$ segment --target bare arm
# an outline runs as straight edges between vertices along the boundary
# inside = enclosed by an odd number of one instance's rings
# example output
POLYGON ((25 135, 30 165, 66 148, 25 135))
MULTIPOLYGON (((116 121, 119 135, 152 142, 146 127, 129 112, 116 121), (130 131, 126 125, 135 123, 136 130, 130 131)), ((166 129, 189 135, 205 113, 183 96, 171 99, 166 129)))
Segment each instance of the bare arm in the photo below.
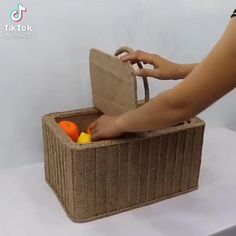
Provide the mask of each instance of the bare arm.
POLYGON ((190 118, 202 111, 235 87, 236 83, 236 18, 231 20, 221 40, 217 44, 206 58, 189 74, 185 80, 172 89, 165 92, 156 97, 146 104, 139 108, 123 114, 117 119, 116 123, 120 130, 125 131, 144 131, 171 126, 190 118))
POLYGON ((236 16, 230 22, 223 36, 210 53, 200 64, 196 66, 188 76, 183 81, 173 88, 160 94, 144 105, 134 110, 125 113, 119 116, 110 116, 104 115, 90 125, 90 129, 94 140, 104 138, 110 138, 118 136, 123 132, 133 132, 154 130, 160 128, 165 128, 186 120, 194 116, 209 106, 227 93, 235 87, 236 83, 236 16))

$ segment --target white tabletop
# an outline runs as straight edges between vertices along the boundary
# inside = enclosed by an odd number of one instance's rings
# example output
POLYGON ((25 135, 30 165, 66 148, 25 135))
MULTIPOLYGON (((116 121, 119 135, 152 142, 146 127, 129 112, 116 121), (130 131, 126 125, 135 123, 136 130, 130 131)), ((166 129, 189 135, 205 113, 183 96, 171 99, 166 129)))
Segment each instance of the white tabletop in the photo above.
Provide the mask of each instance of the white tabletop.
POLYGON ((0 236, 79 236, 77 235, 85 236, 119 236, 123 235, 134 236, 141 236, 145 235, 152 236, 195 236, 208 235, 236 224, 236 133, 224 128, 215 128, 207 131, 205 136, 202 166, 200 178, 200 186, 198 190, 184 195, 151 205, 88 223, 77 224, 70 221, 67 217, 56 198, 44 180, 43 163, 17 168, 4 170, 0 170, 0 236))

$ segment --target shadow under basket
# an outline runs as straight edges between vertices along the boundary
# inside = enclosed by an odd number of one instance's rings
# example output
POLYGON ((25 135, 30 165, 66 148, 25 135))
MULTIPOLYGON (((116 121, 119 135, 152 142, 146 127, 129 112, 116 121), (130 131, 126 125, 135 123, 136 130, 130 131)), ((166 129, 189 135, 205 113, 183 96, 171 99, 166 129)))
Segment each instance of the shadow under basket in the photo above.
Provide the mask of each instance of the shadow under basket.
POLYGON ((70 219, 75 222, 86 222, 157 202, 172 197, 197 189, 200 169, 202 147, 205 123, 198 118, 194 118, 189 121, 174 127, 148 132, 134 133, 126 134, 121 137, 116 139, 100 141, 87 144, 77 144, 70 139, 58 125, 59 120, 69 120, 78 124, 82 130, 86 129, 88 125, 102 114, 97 108, 87 108, 65 112, 53 113, 46 115, 42 118, 44 143, 45 169, 45 177, 47 182, 52 188, 62 205, 70 219))

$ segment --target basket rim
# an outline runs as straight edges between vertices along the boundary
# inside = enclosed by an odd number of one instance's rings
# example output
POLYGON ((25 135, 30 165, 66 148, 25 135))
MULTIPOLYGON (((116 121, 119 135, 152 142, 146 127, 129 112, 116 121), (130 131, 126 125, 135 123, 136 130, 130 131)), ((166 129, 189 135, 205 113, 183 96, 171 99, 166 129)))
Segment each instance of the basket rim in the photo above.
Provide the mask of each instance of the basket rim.
POLYGON ((42 122, 47 124, 60 140, 64 144, 69 148, 80 151, 82 150, 86 150, 95 148, 99 148, 122 144, 154 138, 163 135, 173 133, 191 128, 199 127, 201 126, 205 127, 205 122, 201 119, 197 117, 192 118, 190 122, 186 122, 182 124, 172 127, 165 128, 147 132, 141 132, 134 136, 130 137, 124 137, 120 138, 103 140, 90 143, 86 144, 78 144, 70 139, 63 131, 60 127, 56 121, 57 118, 63 118, 80 115, 99 114, 104 114, 100 110, 95 107, 90 107, 88 108, 83 108, 79 109, 60 112, 56 112, 47 114, 42 117, 42 122))

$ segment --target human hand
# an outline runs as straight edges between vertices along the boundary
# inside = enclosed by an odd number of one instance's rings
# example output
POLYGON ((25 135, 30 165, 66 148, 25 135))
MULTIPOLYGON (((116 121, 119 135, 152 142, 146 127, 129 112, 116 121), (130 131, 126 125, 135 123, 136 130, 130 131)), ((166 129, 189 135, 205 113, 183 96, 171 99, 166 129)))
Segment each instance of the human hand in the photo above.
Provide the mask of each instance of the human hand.
POLYGON ((156 54, 153 54, 138 50, 120 57, 120 59, 124 62, 129 62, 132 64, 134 64, 138 62, 141 62, 145 64, 149 64, 153 66, 153 69, 141 69, 135 70, 135 75, 137 76, 152 77, 157 78, 163 80, 174 79, 174 80, 183 78, 193 69, 194 65, 195 64, 178 64, 170 61, 156 54))
POLYGON ((122 131, 118 123, 118 116, 102 115, 102 116, 89 125, 88 129, 90 133, 91 131, 92 136, 92 140, 94 141, 102 139, 114 138, 120 136, 122 133, 122 131))

